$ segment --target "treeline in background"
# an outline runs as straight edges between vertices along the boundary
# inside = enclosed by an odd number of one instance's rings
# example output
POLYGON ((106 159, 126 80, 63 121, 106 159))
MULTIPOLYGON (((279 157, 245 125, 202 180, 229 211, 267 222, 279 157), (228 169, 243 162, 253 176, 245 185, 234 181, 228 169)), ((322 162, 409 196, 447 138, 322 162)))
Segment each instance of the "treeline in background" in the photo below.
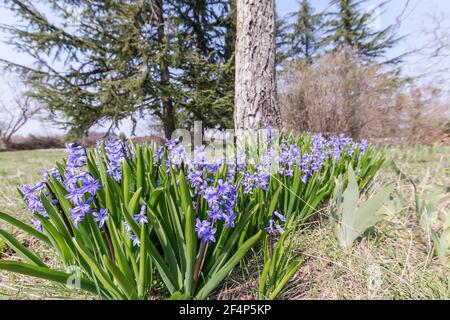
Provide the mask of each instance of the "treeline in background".
MULTIPOLYGON (((169 138, 175 128, 193 129, 193 121, 202 121, 204 127, 218 129, 233 128, 234 86, 235 75, 234 58, 236 35, 236 0, 164 0, 142 1, 50 0, 46 1, 4 0, 4 4, 21 23, 1 26, 9 35, 8 44, 30 57, 34 63, 25 65, 12 60, 2 60, 5 71, 16 73, 21 82, 20 94, 10 105, 3 104, 0 114, 0 148, 14 147, 14 136, 30 118, 37 117, 56 124, 67 131, 66 140, 94 141, 100 126, 107 133, 115 132, 124 120, 132 120, 132 134, 143 136, 136 129, 136 124, 143 119, 157 136, 169 138)), ((421 77, 406 76, 402 69, 409 54, 421 55, 430 62, 450 56, 450 35, 439 23, 432 24, 428 32, 435 37, 427 47, 428 51, 419 49, 392 57, 392 49, 405 39, 397 34, 404 15, 401 11, 394 24, 384 27, 374 26, 374 11, 366 10, 368 3, 363 0, 332 0, 324 11, 318 11, 312 1, 300 0, 296 11, 277 19, 277 71, 279 96, 284 130, 299 132, 320 132, 327 136, 343 133, 355 139, 368 138, 375 142, 395 144, 421 144, 448 143, 450 130, 448 93, 444 82, 436 80, 442 72, 421 77)), ((53 148, 63 138, 48 138, 53 148)), ((382 13, 389 1, 376 8, 382 13)), ((37 141, 27 141, 30 148, 37 141)))

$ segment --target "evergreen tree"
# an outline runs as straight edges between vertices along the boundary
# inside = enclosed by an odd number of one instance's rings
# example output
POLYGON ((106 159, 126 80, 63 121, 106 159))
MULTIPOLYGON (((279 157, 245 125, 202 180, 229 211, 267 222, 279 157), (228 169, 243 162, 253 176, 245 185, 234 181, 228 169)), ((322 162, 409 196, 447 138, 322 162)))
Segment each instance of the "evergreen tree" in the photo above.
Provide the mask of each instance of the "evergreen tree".
POLYGON ((220 33, 214 31, 216 24, 222 23, 223 18, 218 18, 223 5, 211 0, 51 0, 38 2, 27 0, 4 0, 5 4, 25 23, 20 26, 5 26, 11 35, 9 43, 32 57, 34 61, 33 67, 18 65, 8 61, 3 61, 10 67, 22 72, 26 81, 32 88, 32 96, 47 106, 53 119, 70 130, 73 135, 83 135, 92 125, 110 122, 117 127, 123 119, 131 118, 135 124, 138 117, 153 116, 161 121, 167 138, 177 125, 177 120, 186 120, 180 115, 186 115, 189 120, 195 119, 200 114, 212 121, 223 118, 232 119, 232 112, 220 114, 210 106, 217 100, 224 99, 224 103, 229 109, 232 103, 226 101, 232 92, 234 79, 229 76, 230 69, 226 54, 230 54, 230 48, 225 49, 225 27, 220 33), (198 104, 206 95, 211 103, 198 104), (47 17, 42 13, 51 11, 51 17, 47 17), (77 20, 71 23, 76 12, 77 20))
POLYGON ((286 17, 281 17, 275 12, 275 30, 276 52, 276 66, 280 65, 284 60, 289 58, 289 52, 292 46, 292 39, 288 36, 290 36, 289 29, 290 26, 286 17))
MULTIPOLYGON (((364 59, 373 61, 378 58, 382 58, 388 49, 393 47, 399 40, 394 33, 396 26, 392 25, 380 30, 373 30, 370 25, 373 18, 372 12, 362 12, 361 8, 363 4, 367 3, 367 0, 331 0, 331 4, 335 10, 327 15, 331 18, 326 23, 326 35, 323 43, 330 46, 332 50, 339 50, 346 47, 355 48, 364 59)), ((389 1, 385 1, 380 5, 380 9, 384 8, 389 1)), ((388 62, 398 62, 398 59, 394 59, 388 62)))
POLYGON ((178 67, 180 71, 178 79, 185 89, 185 95, 180 116, 185 127, 190 128, 194 121, 202 121, 204 127, 217 128, 231 128, 233 123, 234 75, 234 46, 236 30, 236 11, 235 0, 220 1, 212 0, 183 0, 178 2, 176 15, 180 17, 178 40, 183 51, 178 67))
POLYGON ((286 55, 290 58, 300 58, 305 59, 308 63, 312 63, 314 58, 318 53, 321 41, 320 30, 323 18, 321 14, 316 14, 313 7, 311 5, 309 0, 301 0, 299 3, 299 10, 290 15, 295 21, 289 25, 289 32, 287 36, 290 45, 286 55))

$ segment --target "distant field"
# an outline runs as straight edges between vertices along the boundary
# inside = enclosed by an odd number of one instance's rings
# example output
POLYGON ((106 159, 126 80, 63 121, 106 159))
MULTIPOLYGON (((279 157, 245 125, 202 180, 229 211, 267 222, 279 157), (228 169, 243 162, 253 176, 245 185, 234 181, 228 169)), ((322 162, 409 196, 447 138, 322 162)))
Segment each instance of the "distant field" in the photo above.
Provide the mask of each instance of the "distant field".
MULTIPOLYGON (((394 160, 405 175, 412 179, 417 185, 419 194, 424 195, 438 193, 442 196, 438 209, 441 219, 436 222, 438 224, 446 214, 450 214, 450 147, 412 147, 407 149, 391 148, 385 149, 387 160, 385 166, 373 185, 374 190, 389 182, 396 182, 396 191, 392 200, 384 208, 386 219, 378 225, 372 234, 350 250, 344 251, 338 247, 326 219, 321 219, 298 235, 298 249, 304 254, 306 261, 281 299, 404 299, 417 298, 428 299, 449 297, 447 270, 432 254, 432 245, 428 236, 419 225, 415 207, 413 188, 409 181, 400 177, 390 166, 390 160, 394 160)), ((54 162, 63 156, 63 150, 39 150, 35 151, 6 152, 0 153, 0 211, 11 213, 26 221, 30 217, 17 193, 16 188, 23 184, 31 184, 39 181, 42 169, 52 167, 54 162)), ((86 298, 83 293, 71 291, 48 282, 26 277, 0 272, 0 298, 13 299, 37 299, 86 298)), ((217 298, 225 299, 255 298, 257 275, 259 266, 249 263, 245 270, 237 270, 222 288, 217 298)), ((47 257, 46 262, 51 265, 58 264, 51 251, 39 243, 24 239, 22 240, 42 256, 47 257)), ((17 258, 13 254, 0 243, 0 257, 11 259, 17 258)), ((1 228, 6 226, 0 222, 1 228)))

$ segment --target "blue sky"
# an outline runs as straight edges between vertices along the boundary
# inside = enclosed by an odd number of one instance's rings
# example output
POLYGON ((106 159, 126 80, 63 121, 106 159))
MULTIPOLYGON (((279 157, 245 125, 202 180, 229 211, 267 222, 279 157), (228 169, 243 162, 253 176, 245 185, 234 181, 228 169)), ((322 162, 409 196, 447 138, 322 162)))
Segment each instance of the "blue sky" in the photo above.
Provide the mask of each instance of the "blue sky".
MULTIPOLYGON (((394 57, 418 47, 423 46, 426 42, 426 38, 421 31, 429 21, 428 15, 435 13, 447 13, 450 17, 450 9, 449 0, 410 0, 407 8, 402 17, 402 22, 398 30, 398 36, 408 36, 389 52, 390 57, 394 57)), ((387 26, 397 21, 396 20, 403 11, 408 0, 392 0, 382 13, 379 20, 383 26, 387 26)), ((25 135, 31 133, 44 135, 61 132, 47 124, 44 125, 38 121, 33 121, 20 131, 20 134, 25 135)), ((7 59, 23 64, 29 64, 30 60, 26 56, 19 54, 6 44, 0 42, 0 58, 7 59)), ((426 62, 420 58, 412 56, 406 60, 403 67, 404 72, 408 74, 416 74, 418 70, 426 68, 426 62)), ((295 11, 298 7, 298 0, 276 0, 278 15, 283 16, 290 12, 295 11)), ((17 23, 15 19, 7 9, 2 6, 0 8, 1 23, 6 24, 12 24, 17 23)), ((311 0, 312 5, 316 8, 317 11, 321 11, 328 7, 330 0, 311 0)), ((0 88, 3 89, 0 98, 8 99, 8 93, 5 84, 6 79, 10 76, 5 74, 0 79, 0 88)), ((364 10, 370 7, 373 8, 386 0, 372 0, 366 2, 364 10)), ((6 40, 6 35, 0 30, 0 41, 6 40)), ((129 132, 126 124, 122 127, 126 134, 129 132)), ((145 124, 139 126, 139 129, 145 130, 145 124)))

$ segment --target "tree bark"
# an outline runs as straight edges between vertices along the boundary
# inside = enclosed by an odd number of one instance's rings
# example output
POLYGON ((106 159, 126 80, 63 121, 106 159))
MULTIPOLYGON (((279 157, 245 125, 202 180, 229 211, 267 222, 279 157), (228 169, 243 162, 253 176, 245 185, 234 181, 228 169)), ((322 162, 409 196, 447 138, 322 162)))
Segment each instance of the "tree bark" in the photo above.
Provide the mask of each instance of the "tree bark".
POLYGON ((155 13, 158 25, 157 29, 159 45, 161 49, 161 55, 159 59, 159 68, 161 89, 162 115, 162 120, 166 139, 170 139, 172 134, 175 129, 175 119, 173 102, 172 97, 169 91, 170 83, 170 75, 167 60, 166 62, 167 52, 165 50, 167 41, 164 28, 165 28, 165 22, 163 12, 163 0, 155 1, 155 13))
POLYGON ((281 126, 281 118, 277 98, 275 67, 275 0, 237 0, 237 37, 235 62, 236 66, 235 87, 235 130, 258 130, 268 125, 279 130, 281 126))

